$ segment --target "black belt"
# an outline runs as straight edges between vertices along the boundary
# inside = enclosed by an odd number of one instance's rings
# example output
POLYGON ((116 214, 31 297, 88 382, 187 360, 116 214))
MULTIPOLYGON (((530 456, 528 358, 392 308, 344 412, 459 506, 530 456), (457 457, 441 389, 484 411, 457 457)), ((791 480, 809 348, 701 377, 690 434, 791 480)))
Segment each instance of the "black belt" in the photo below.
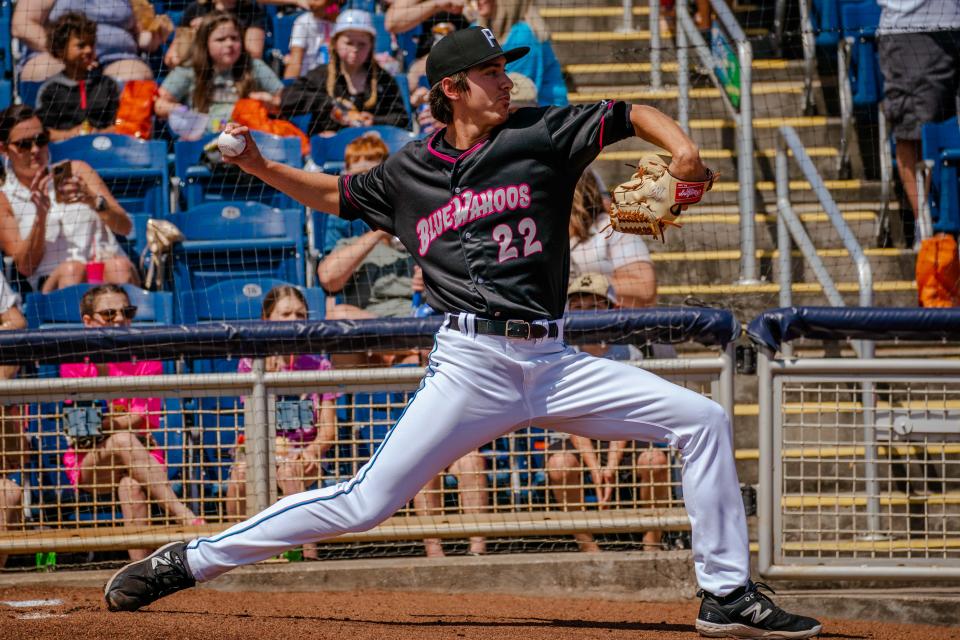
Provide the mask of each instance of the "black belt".
MULTIPOLYGON (((518 339, 529 339, 556 338, 559 334, 558 322, 550 322, 546 325, 536 324, 521 320, 512 320, 500 321, 475 318, 473 322, 475 333, 485 335, 492 335, 518 339)), ((450 314, 448 325, 453 330, 460 330, 459 316, 450 314)))

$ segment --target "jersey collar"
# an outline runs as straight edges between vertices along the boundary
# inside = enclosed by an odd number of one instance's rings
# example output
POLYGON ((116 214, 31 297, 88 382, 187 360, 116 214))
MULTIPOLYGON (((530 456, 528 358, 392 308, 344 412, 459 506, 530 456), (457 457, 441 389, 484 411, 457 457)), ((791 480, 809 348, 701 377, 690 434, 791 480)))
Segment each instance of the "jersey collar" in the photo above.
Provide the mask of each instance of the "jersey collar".
POLYGON ((438 160, 443 164, 448 167, 454 164, 459 160, 466 158, 475 153, 490 141, 490 136, 479 141, 469 148, 461 153, 457 156, 452 156, 436 149, 436 143, 446 130, 446 126, 431 135, 426 144, 427 149, 431 157, 438 160))

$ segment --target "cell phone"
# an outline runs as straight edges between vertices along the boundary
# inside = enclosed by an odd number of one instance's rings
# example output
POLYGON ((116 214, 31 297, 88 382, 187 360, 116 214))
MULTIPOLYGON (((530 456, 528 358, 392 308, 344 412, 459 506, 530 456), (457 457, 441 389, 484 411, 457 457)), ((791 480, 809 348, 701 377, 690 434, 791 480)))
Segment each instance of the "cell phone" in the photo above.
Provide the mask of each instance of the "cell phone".
POLYGON ((72 165, 70 161, 66 160, 55 164, 51 168, 53 179, 54 189, 57 196, 57 200, 59 201, 59 197, 63 184, 72 177, 72 165))

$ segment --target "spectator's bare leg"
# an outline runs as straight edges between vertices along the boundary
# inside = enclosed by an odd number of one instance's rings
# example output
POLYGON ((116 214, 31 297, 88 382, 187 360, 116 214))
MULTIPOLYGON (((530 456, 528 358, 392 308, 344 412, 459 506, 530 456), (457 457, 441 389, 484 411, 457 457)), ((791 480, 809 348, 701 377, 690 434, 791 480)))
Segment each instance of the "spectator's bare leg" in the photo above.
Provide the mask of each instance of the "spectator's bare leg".
POLYGON ((105 261, 104 272, 104 278, 105 282, 115 284, 126 284, 128 283, 138 285, 140 281, 139 275, 130 260, 124 256, 115 256, 105 261))
MULTIPOLYGON (((584 504, 584 497, 582 479, 583 475, 579 458, 574 452, 563 452, 550 455, 546 463, 549 481, 554 499, 561 504, 563 510, 568 510, 572 504, 577 508, 582 509, 584 504)), ((582 533, 573 535, 581 552, 597 553, 601 550, 590 533, 582 533)))
POLYGON ((912 210, 915 217, 918 210, 918 199, 915 169, 916 165, 919 160, 919 141, 912 140, 896 139, 896 155, 899 175, 912 210))
POLYGON ((123 82, 130 80, 154 80, 151 69, 145 63, 138 59, 132 59, 128 60, 122 60, 109 64, 104 67, 104 74, 116 80, 123 82))
POLYGON ((67 260, 57 266, 44 283, 42 289, 42 293, 47 293, 70 286, 84 282, 86 279, 86 265, 82 262, 71 260, 67 260))
MULTIPOLYGON (((442 476, 438 475, 424 486, 424 488, 414 497, 414 507, 417 514, 425 516, 432 515, 437 515, 442 512, 443 498, 441 493, 442 483, 442 476)), ((445 557, 440 538, 428 538, 423 541, 427 557, 445 557)))
POLYGON ((20 80, 26 82, 40 82, 60 72, 64 69, 64 64, 47 53, 39 53, 25 64, 20 74, 20 80))
POLYGON ((710 27, 712 13, 709 0, 696 0, 696 10, 694 18, 696 25, 700 31, 704 31, 710 27))
POLYGON ((237 461, 231 469, 227 483, 226 502, 226 511, 228 516, 232 519, 234 518, 241 519, 246 517, 246 461, 241 459, 237 461))
MULTIPOLYGON (((457 476, 461 511, 465 513, 483 513, 487 511, 489 503, 489 495, 485 459, 478 451, 474 451, 455 462, 450 468, 450 472, 457 476)), ((486 542, 484 537, 471 537, 469 551, 473 554, 486 554, 486 542)))
MULTIPOLYGON (((120 479, 117 493, 125 526, 146 526, 149 521, 149 507, 146 494, 138 483, 132 478, 126 476, 120 479)), ((151 553, 153 549, 129 549, 128 552, 131 560, 135 561, 145 558, 151 553)))
MULTIPOLYGON (((641 508, 652 508, 663 506, 669 501, 668 468, 667 456, 661 450, 649 449, 640 453, 637 459, 637 468, 641 508)), ((659 549, 662 536, 661 530, 651 530, 645 532, 643 540, 644 548, 650 550, 659 549)))
MULTIPOLYGON (((283 495, 287 496, 306 491, 306 482, 304 478, 306 465, 302 459, 298 458, 293 460, 287 460, 283 461, 278 464, 277 473, 278 484, 283 495)), ((303 544, 303 557, 309 559, 317 559, 318 557, 316 544, 303 544)))
POLYGON ((167 471, 150 454, 137 437, 132 432, 119 432, 112 435, 94 451, 85 457, 81 467, 80 483, 88 486, 94 478, 104 472, 112 475, 117 469, 127 473, 143 487, 149 497, 158 502, 168 515, 178 519, 185 524, 191 524, 195 517, 192 511, 178 499, 167 481, 167 471))
MULTIPOLYGON (((22 512, 21 508, 22 494, 21 488, 14 482, 5 478, 0 478, 0 531, 6 530, 11 525, 18 523, 22 512)), ((6 554, 0 554, 0 569, 4 566, 7 558, 6 554)))

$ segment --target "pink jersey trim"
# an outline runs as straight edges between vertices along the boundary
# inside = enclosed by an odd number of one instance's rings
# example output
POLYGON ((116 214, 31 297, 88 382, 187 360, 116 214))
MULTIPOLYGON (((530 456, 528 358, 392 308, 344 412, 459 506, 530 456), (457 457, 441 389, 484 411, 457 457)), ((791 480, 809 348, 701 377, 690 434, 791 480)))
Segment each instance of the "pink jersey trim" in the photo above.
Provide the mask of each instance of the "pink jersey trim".
POLYGON ((475 152, 489 140, 485 139, 478 142, 472 147, 461 154, 457 158, 437 151, 433 146, 433 142, 437 135, 443 131, 443 128, 434 133, 429 139, 427 143, 428 150, 434 155, 448 162, 453 163, 475 152))
POLYGON ((345 176, 343 181, 344 189, 344 193, 346 197, 353 206, 358 209, 362 209, 356 201, 355 201, 350 192, 349 185, 352 175, 345 176))
POLYGON ((451 156, 439 152, 433 148, 433 143, 436 136, 444 129, 441 129, 434 133, 429 139, 427 143, 428 150, 434 155, 439 158, 446 161, 451 163, 455 163, 457 159, 451 156))

